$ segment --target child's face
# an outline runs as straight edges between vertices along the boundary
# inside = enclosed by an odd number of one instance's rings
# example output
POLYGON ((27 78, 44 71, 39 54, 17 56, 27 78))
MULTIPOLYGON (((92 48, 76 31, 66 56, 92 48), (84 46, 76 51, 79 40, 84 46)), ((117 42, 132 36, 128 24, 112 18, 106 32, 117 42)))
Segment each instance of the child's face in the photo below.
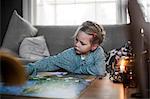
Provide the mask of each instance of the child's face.
POLYGON ((79 54, 85 55, 86 54, 92 49, 91 39, 94 38, 92 36, 87 34, 83 32, 79 32, 75 38, 74 45, 76 53, 79 54))

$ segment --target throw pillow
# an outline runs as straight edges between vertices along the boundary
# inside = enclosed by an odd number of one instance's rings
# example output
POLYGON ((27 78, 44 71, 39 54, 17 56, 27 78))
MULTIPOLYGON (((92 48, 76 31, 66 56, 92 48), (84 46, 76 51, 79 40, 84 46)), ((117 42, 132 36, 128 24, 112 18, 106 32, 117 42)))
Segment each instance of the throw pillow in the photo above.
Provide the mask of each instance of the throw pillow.
POLYGON ((28 37, 23 40, 21 44, 19 49, 19 53, 20 57, 27 59, 36 60, 38 60, 48 56, 50 56, 46 43, 44 36, 39 36, 35 37, 28 37))
POLYGON ((19 15, 18 14, 16 10, 14 10, 14 11, 9 22, 9 23, 4 39, 3 38, 2 48, 6 48, 17 54, 18 54, 18 49, 21 42, 25 37, 29 37, 34 36, 36 35, 38 30, 34 27, 27 21, 24 19, 19 15))

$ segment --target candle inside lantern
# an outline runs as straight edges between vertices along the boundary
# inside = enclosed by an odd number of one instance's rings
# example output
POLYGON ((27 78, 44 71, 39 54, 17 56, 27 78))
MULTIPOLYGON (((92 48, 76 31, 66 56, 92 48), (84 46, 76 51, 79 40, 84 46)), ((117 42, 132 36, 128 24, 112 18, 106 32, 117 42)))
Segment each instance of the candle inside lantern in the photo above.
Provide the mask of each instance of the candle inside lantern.
POLYGON ((125 72, 125 60, 123 59, 121 59, 120 64, 120 71, 122 74, 124 70, 125 72))

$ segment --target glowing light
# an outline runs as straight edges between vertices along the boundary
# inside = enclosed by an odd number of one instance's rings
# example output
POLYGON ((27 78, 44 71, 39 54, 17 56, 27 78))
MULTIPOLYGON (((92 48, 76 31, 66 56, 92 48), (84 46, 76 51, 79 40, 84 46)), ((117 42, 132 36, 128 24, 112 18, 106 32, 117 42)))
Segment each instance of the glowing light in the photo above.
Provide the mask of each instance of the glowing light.
POLYGON ((120 64, 120 71, 122 74, 124 70, 125 72, 125 60, 123 59, 121 59, 120 64))

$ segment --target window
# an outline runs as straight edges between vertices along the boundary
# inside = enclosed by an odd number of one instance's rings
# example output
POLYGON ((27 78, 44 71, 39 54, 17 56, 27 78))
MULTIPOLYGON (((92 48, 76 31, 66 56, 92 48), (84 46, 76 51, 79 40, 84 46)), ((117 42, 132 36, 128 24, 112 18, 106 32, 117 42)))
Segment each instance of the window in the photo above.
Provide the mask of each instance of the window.
POLYGON ((144 15, 146 21, 149 22, 150 22, 150 0, 138 0, 144 15))
MULTIPOLYGON (((126 23, 128 22, 127 18, 128 18, 126 13, 125 6, 127 0, 23 0, 24 5, 23 10, 24 8, 24 18, 25 18, 35 25, 78 25, 87 20, 95 21, 101 24, 120 24, 126 23)), ((150 10, 150 4, 148 4, 147 10, 144 11, 146 11, 150 10)), ((147 2, 150 0, 146 0, 147 2)))

